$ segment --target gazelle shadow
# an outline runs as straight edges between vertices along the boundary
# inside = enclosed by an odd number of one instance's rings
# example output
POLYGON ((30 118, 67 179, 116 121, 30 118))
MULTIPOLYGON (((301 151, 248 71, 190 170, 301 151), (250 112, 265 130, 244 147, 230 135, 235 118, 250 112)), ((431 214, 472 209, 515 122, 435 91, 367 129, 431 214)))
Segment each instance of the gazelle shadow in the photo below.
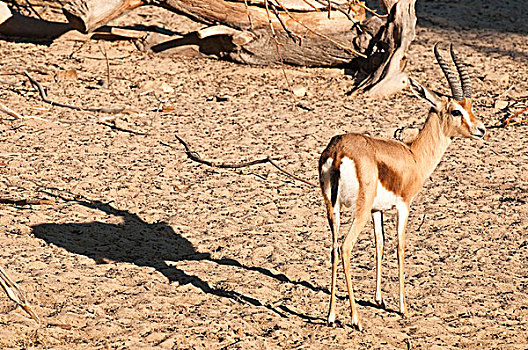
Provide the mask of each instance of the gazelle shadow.
POLYGON ((293 281, 283 274, 276 274, 262 267, 246 266, 234 259, 216 259, 206 252, 198 252, 188 240, 177 233, 166 222, 161 222, 149 224, 136 215, 125 210, 119 210, 106 203, 84 199, 75 199, 75 203, 89 208, 98 210, 113 216, 120 216, 123 220, 123 224, 112 224, 100 222, 55 224, 49 223, 33 226, 33 232, 35 236, 55 245, 64 248, 72 253, 84 255, 98 262, 109 260, 119 262, 129 262, 139 266, 147 266, 152 267, 168 278, 171 282, 175 281, 181 285, 190 284, 200 289, 205 293, 227 298, 237 302, 244 303, 266 308, 282 317, 294 316, 302 318, 310 322, 325 322, 322 318, 301 314, 283 306, 273 307, 263 303, 256 298, 231 290, 215 288, 196 276, 190 275, 178 268, 167 264, 167 261, 171 262, 195 260, 196 261, 207 260, 221 265, 234 266, 248 270, 258 272, 282 282, 301 285, 316 291, 328 291, 304 281, 293 281))

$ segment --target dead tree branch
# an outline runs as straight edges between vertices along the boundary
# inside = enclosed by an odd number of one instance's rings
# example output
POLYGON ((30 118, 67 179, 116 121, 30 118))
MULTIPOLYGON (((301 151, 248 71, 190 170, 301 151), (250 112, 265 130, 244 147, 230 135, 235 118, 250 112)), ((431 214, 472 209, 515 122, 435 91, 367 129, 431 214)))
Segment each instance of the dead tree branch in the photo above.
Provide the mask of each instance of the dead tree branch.
POLYGON ((15 200, 6 198, 5 198, 0 198, 0 204, 10 204, 18 206, 35 205, 53 205, 56 203, 52 200, 28 199, 15 200))
POLYGON ((11 279, 5 272, 1 266, 0 269, 0 285, 4 290, 9 298, 26 311, 30 316, 33 319, 40 324, 40 320, 38 316, 32 309, 26 299, 24 293, 20 289, 17 284, 13 281, 11 279))
POLYGON ((513 120, 517 117, 527 111, 528 111, 528 107, 527 107, 523 109, 517 112, 516 112, 509 117, 503 122, 502 126, 505 127, 511 126, 519 124, 527 124, 528 122, 528 120, 513 120))
MULTIPOLYGON (((312 187, 318 187, 317 185, 312 183, 297 176, 285 170, 276 163, 275 164, 276 157, 267 157, 246 162, 238 163, 230 163, 216 162, 208 160, 202 159, 197 152, 192 151, 187 143, 181 138, 177 135, 174 137, 182 144, 185 149, 185 152, 188 158, 198 163, 206 165, 212 167, 216 168, 229 169, 238 169, 255 165, 269 163, 282 173, 296 180, 306 184, 312 187)), ((172 148, 172 146, 164 143, 161 144, 172 148)))
POLYGON ((5 113, 17 119, 23 119, 23 116, 1 103, 0 104, 0 110, 5 113))

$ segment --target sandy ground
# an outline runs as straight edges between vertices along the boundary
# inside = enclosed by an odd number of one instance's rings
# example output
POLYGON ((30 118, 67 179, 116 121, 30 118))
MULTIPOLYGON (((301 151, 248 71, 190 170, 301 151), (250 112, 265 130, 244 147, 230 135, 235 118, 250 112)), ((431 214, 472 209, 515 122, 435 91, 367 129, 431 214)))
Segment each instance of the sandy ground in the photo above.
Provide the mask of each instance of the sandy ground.
MULTIPOLYGON (((341 269, 338 290, 337 327, 325 326, 330 280, 330 237, 319 190, 285 176, 268 164, 237 170, 215 169, 190 161, 173 135, 177 134, 204 158, 230 163, 273 155, 280 166, 309 181, 317 182, 316 166, 320 153, 333 135, 353 130, 391 138, 396 127, 422 123, 428 107, 407 91, 385 102, 346 96, 353 82, 339 69, 285 68, 289 80, 306 88, 309 94, 293 103, 280 68, 250 67, 209 59, 194 59, 140 53, 130 42, 105 43, 110 62, 110 84, 107 88, 97 83, 107 75, 102 43, 61 39, 48 46, 23 43, 0 42, 0 101, 20 113, 45 119, 13 120, 3 114, 0 125, 0 197, 15 199, 53 199, 57 204, 29 206, 0 205, 0 263, 24 289, 42 320, 41 327, 0 293, 0 348, 101 348, 246 349, 461 348, 526 349, 528 345, 528 177, 527 126, 491 129, 486 141, 455 140, 444 159, 415 200, 408 229, 406 262, 408 318, 404 320, 397 312, 398 294, 394 214, 388 215, 383 290, 389 310, 374 308, 374 245, 371 225, 361 236, 353 255, 353 276, 364 332, 352 330, 341 269), (107 115, 45 105, 21 73, 25 70, 42 82, 53 100, 84 106, 127 106, 110 127, 96 122, 107 115), (74 69, 78 80, 63 79, 59 72, 74 69)), ((430 49, 436 41, 455 43, 474 77, 475 109, 489 127, 494 125, 505 115, 496 101, 516 112, 528 98, 527 79, 528 28, 521 15, 527 11, 522 1, 496 2, 497 7, 471 8, 481 2, 419 1, 417 38, 410 51, 409 74, 435 90, 449 92, 430 49)), ((152 24, 178 32, 180 19, 164 10, 141 9, 114 22, 152 24)), ((351 217, 344 215, 345 231, 351 217)))

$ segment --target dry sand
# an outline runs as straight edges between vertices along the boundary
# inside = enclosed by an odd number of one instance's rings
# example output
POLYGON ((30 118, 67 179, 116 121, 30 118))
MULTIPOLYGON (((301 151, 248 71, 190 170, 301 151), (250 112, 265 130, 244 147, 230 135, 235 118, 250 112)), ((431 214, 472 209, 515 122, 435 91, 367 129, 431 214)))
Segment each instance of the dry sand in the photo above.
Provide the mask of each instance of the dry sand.
MULTIPOLYGON (((270 164, 237 170, 215 169, 190 161, 173 135, 180 135, 201 157, 230 163, 274 155, 282 168, 317 183, 316 165, 320 153, 333 135, 353 130, 391 138, 396 127, 422 123, 429 107, 406 91, 386 101, 347 97, 353 81, 339 69, 285 68, 291 84, 304 86, 308 93, 295 109, 280 68, 243 66, 223 61, 143 54, 128 42, 106 43, 111 77, 109 88, 97 84, 107 76, 102 43, 61 39, 50 45, 0 42, 0 101, 20 113, 45 119, 12 120, 4 114, 0 126, 0 197, 16 199, 31 198, 55 199, 56 205, 26 206, 0 205, 0 263, 25 290, 44 323, 40 327, 0 293, 0 348, 101 348, 246 349, 461 348, 526 349, 528 312, 528 177, 527 126, 491 129, 486 141, 455 140, 440 165, 415 200, 408 229, 406 260, 408 319, 397 314, 398 293, 393 215, 388 215, 383 290, 389 310, 373 307, 375 281, 373 232, 370 225, 361 236, 353 255, 353 277, 365 332, 352 330, 341 269, 338 290, 337 327, 325 326, 330 280, 330 236, 319 191, 279 173, 270 164), (127 110, 106 126, 96 122, 106 114, 82 112, 46 105, 21 74, 26 69, 46 87, 52 100, 84 106, 127 106, 127 110), (78 80, 61 79, 58 71, 77 70, 78 80)), ((495 107, 496 99, 518 111, 527 99, 528 28, 524 21, 527 7, 523 1, 499 2, 474 10, 481 2, 419 1, 417 37, 410 50, 409 74, 424 84, 441 92, 449 92, 431 51, 435 41, 454 42, 474 77, 475 109, 488 126, 496 125, 505 114, 495 107)), ((190 25, 165 10, 144 8, 117 20, 116 24, 142 23, 178 31, 190 25)), ((344 231, 350 223, 350 216, 344 215, 344 231)))

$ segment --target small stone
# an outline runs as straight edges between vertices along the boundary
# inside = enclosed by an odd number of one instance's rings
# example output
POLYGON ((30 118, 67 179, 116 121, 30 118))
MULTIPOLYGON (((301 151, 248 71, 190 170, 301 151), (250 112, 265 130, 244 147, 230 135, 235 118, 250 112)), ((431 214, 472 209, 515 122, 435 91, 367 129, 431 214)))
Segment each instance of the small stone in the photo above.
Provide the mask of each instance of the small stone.
POLYGON ((306 88, 300 85, 296 85, 291 88, 294 95, 298 97, 304 97, 306 94, 307 93, 306 88))
POLYGON ((146 81, 141 83, 137 85, 139 85, 139 89, 142 94, 145 94, 154 91, 158 83, 155 81, 146 81))
POLYGON ((506 108, 507 106, 508 108, 509 103, 508 101, 500 100, 496 100, 494 104, 494 108, 497 110, 501 110, 506 108))
POLYGON ((138 84, 139 90, 141 94, 146 94, 152 92, 174 93, 174 88, 169 85, 168 83, 164 82, 157 80, 159 81, 148 81, 142 82, 138 84))
POLYGON ((97 85, 101 86, 102 87, 107 88, 108 86, 108 82, 106 80, 102 79, 98 79, 97 81, 97 85))
POLYGON ((168 84, 164 82, 163 82, 160 87, 161 90, 165 93, 174 93, 174 89, 168 84))

